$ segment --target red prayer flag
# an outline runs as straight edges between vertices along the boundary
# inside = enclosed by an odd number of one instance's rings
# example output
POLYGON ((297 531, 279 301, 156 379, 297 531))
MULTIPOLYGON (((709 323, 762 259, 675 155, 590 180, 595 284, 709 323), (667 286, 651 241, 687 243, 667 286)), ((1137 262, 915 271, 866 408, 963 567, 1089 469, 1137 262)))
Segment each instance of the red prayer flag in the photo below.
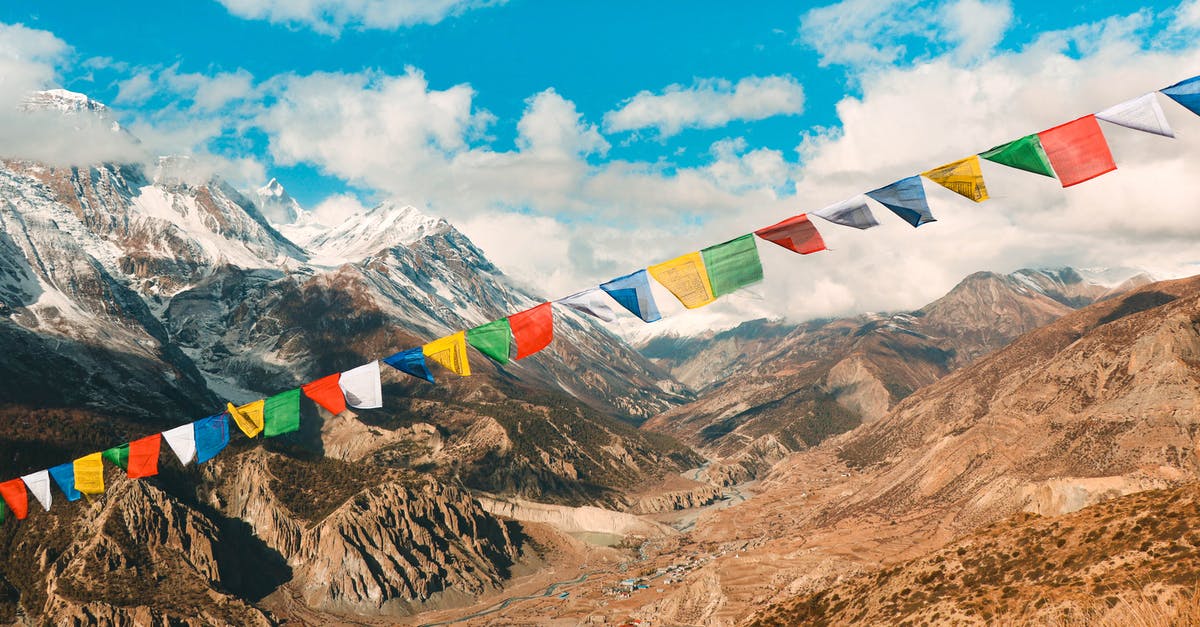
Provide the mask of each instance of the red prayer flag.
POLYGON ((308 383, 301 388, 304 394, 319 405, 335 415, 347 410, 344 394, 339 385, 340 373, 336 373, 308 383))
POLYGON ((807 214, 801 214, 782 221, 774 225, 757 230, 755 234, 759 237, 793 251, 802 254, 808 254, 827 249, 824 241, 813 223, 807 218, 807 214))
POLYGON ((25 483, 19 478, 0 483, 0 495, 13 513, 17 519, 25 519, 28 513, 28 498, 25 483))
POLYGON ((553 314, 550 301, 527 310, 513 315, 508 318, 517 349, 516 359, 522 359, 545 348, 551 341, 553 337, 553 314))
POLYGON ((158 475, 158 465, 161 443, 161 433, 150 436, 130 442, 127 465, 127 476, 132 479, 148 477, 158 475))
POLYGON ((1117 168, 1102 131, 1094 115, 1089 115, 1037 134, 1053 168, 1064 188, 1087 181, 1117 168))

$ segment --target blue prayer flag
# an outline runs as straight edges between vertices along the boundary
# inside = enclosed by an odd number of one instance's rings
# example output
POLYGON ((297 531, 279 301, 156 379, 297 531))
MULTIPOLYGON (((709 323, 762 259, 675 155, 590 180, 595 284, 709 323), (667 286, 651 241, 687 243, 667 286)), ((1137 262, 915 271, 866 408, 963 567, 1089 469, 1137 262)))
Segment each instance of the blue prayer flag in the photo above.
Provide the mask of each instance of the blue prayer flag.
POLYGON ((936 221, 929 208, 920 176, 911 176, 884 187, 865 193, 869 197, 878 201, 914 227, 930 222, 936 221))
POLYGON ((47 469, 49 473, 69 501, 75 501, 81 498, 81 493, 75 489, 74 480, 74 466, 73 461, 47 469))
POLYGON ((1200 116, 1200 76, 1196 76, 1185 80, 1163 89, 1160 91, 1194 113, 1200 116))
POLYGON ((628 275, 623 276, 604 283, 598 286, 621 305, 647 323, 658 321, 661 317, 651 290, 648 271, 642 269, 628 275))
POLYGON ((198 464, 210 460, 226 447, 229 442, 228 413, 222 413, 193 422, 195 443, 198 464))
POLYGON ((383 359, 383 362, 400 371, 434 384, 434 378, 426 364, 426 360, 422 346, 399 352, 383 359))

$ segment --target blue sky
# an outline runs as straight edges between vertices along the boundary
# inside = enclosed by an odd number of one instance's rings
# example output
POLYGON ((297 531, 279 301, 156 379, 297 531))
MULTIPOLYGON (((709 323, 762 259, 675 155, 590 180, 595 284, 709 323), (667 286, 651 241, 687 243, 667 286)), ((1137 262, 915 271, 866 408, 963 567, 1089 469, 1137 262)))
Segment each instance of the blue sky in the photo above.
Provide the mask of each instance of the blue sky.
MULTIPOLYGON (((818 3, 614 2, 308 0, 198 0, 178 3, 66 2, 8 2, 0 5, 0 72, 24 78, 10 89, 60 86, 105 101, 153 153, 190 153, 212 171, 248 189, 274 176, 326 223, 344 219, 379 201, 392 200, 448 217, 507 271, 551 297, 737 235, 1200 73, 1200 3, 1052 3, 1021 0, 846 0, 818 3)), ((822 229, 835 254, 807 256, 764 286, 787 297, 731 299, 690 318, 706 325, 723 312, 731 322, 759 315, 805 317, 919 306, 977 269, 1008 271, 1025 266, 1138 266, 1167 276, 1188 272, 1199 255, 1184 194, 1163 195, 1198 173, 1189 169, 1200 128, 1163 100, 1180 139, 1171 142, 1104 129, 1118 157, 1119 173, 1071 190, 984 168, 995 199, 982 212, 929 190, 938 222, 915 231, 892 221, 868 232, 822 229), (1159 207, 1161 217, 1130 210, 1133 205, 1159 207)))
MULTIPOLYGON (((120 113, 150 115, 174 95, 166 94, 137 103, 121 103, 117 97, 119 84, 133 68, 177 67, 180 73, 212 74, 245 70, 259 80, 285 73, 378 71, 397 75, 410 66, 421 69, 433 90, 468 83, 477 94, 474 106, 497 117, 487 130, 490 145, 499 150, 511 149, 526 98, 550 87, 574 102, 586 119, 596 120, 642 90, 657 92, 672 84, 689 85, 699 78, 737 79, 748 76, 792 76, 804 86, 804 112, 751 121, 736 120, 715 129, 691 129, 663 140, 654 133, 613 133, 609 152, 590 160, 624 159, 690 167, 710 159, 710 145, 726 137, 742 137, 752 147, 791 151, 808 128, 837 126, 836 103, 846 94, 860 91, 852 68, 836 65, 821 66, 819 53, 801 38, 799 27, 807 5, 791 2, 758 2, 751 8, 728 2, 539 2, 516 0, 448 16, 437 23, 384 28, 350 24, 335 34, 315 32, 311 26, 237 17, 216 1, 157 3, 118 1, 101 4, 69 0, 55 3, 11 2, 0 5, 0 21, 51 31, 73 47, 72 66, 64 68, 61 85, 114 105, 120 113), (84 65, 90 59, 110 59, 120 67, 101 68, 84 65)), ((1173 3, 1089 2, 1070 7, 1035 1, 1012 2, 1013 24, 1000 41, 1000 49, 1026 46, 1040 33, 1102 19, 1138 8, 1169 10, 1173 3)), ((346 182, 309 164, 269 168, 305 206, 314 206, 330 194, 347 189, 346 182)), ((895 62, 908 64, 945 44, 911 35, 900 40, 907 50, 895 62)), ((215 141, 207 147, 230 154, 246 150, 242 142, 215 141)), ((261 136, 251 133, 252 151, 269 164, 261 136)))

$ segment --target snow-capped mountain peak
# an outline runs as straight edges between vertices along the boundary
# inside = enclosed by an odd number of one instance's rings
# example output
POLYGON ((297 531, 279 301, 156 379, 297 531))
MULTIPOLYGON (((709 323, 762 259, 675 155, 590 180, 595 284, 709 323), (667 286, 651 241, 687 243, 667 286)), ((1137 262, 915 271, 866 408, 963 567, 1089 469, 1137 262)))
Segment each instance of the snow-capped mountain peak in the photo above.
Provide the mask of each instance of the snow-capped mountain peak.
POLYGON ((276 179, 272 178, 266 185, 257 189, 255 193, 261 213, 274 225, 285 225, 295 223, 305 212, 299 204, 276 179))
POLYGON ((401 205, 391 202, 384 202, 367 211, 352 217, 316 237, 308 244, 314 265, 332 266, 358 261, 384 250, 397 246, 406 246, 425 238, 449 231, 452 227, 443 219, 430 216, 409 205, 401 205))

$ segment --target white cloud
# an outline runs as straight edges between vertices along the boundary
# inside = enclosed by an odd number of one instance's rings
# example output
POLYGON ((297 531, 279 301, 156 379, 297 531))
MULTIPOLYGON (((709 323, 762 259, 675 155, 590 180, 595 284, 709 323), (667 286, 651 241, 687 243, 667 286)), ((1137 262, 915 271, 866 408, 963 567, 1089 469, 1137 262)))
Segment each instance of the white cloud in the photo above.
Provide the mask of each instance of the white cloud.
POLYGON ((809 10, 801 19, 800 40, 818 51, 821 66, 842 65, 854 67, 870 67, 892 64, 906 57, 912 44, 921 47, 914 56, 918 58, 930 58, 942 52, 952 51, 964 61, 976 60, 992 50, 1001 39, 1011 23, 1013 15, 1010 0, 946 0, 936 6, 924 5, 914 0, 844 0, 840 2, 809 10))
POLYGON ((655 128, 661 137, 671 136, 686 128, 717 128, 736 120, 759 120, 778 115, 794 115, 803 112, 805 98, 803 88, 792 76, 769 76, 765 77, 746 77, 734 84, 727 80, 711 78, 697 80, 692 86, 671 85, 661 93, 642 91, 622 104, 620 108, 604 114, 604 129, 609 132, 629 131, 647 128, 655 128))
POLYGON ((600 134, 594 125, 585 124, 574 103, 561 97, 552 89, 548 89, 527 100, 527 109, 517 125, 519 136, 518 142, 521 150, 565 157, 597 153, 604 154, 610 145, 600 134))
POLYGON ((325 199, 310 211, 318 222, 325 225, 338 225, 357 214, 365 212, 368 208, 355 195, 347 193, 339 193, 325 199))
POLYGON ((233 15, 247 19, 264 19, 274 23, 308 27, 319 33, 338 36, 345 27, 388 30, 419 24, 435 24, 450 16, 455 16, 476 8, 502 4, 504 0, 218 0, 233 15))

